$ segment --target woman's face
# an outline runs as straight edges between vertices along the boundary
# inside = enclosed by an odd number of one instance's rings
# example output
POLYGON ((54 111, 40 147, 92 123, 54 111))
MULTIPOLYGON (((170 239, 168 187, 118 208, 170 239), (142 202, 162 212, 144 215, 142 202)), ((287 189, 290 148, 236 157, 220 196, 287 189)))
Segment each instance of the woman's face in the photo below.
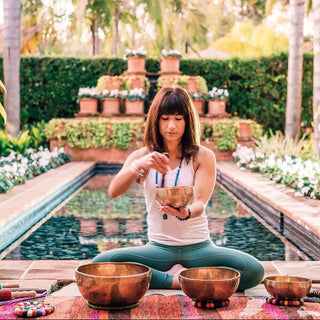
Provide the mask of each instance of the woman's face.
POLYGON ((180 142, 184 133, 185 129, 185 121, 183 115, 179 114, 171 115, 162 114, 159 121, 159 130, 165 142, 180 142))

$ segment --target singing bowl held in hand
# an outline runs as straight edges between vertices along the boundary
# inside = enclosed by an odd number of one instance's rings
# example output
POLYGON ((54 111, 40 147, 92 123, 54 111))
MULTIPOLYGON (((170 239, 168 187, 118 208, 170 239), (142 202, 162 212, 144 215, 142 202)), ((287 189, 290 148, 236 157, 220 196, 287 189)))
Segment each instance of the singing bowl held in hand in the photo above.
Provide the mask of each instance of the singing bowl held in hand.
POLYGON ((221 267, 201 267, 197 268, 193 268, 182 271, 179 275, 179 282, 184 293, 190 298, 197 301, 211 300, 217 302, 226 300, 236 292, 240 281, 240 273, 232 269, 221 267))
POLYGON ((175 187, 174 187, 155 188, 154 192, 154 196, 155 200, 161 205, 164 206, 171 206, 175 208, 178 208, 186 206, 193 200, 194 194, 194 187, 192 186, 177 186, 175 187))
POLYGON ((278 298, 284 300, 298 300, 306 296, 310 289, 311 288, 312 280, 308 278, 299 277, 291 276, 269 276, 264 279, 264 283, 265 287, 269 294, 271 294, 274 298, 278 298))
POLYGON ((151 269, 148 267, 140 264, 116 262, 102 262, 83 265, 76 268, 75 273, 75 279, 81 294, 91 305, 103 307, 125 307, 139 302, 139 301, 144 295, 149 287, 151 276, 151 269))

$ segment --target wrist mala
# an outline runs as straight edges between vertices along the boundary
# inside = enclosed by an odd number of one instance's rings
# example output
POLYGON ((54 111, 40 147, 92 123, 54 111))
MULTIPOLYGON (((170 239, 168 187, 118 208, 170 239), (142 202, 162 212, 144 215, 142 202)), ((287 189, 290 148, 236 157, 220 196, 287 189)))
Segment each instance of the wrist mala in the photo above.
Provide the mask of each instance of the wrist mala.
POLYGON ((188 211, 188 215, 184 218, 176 216, 177 219, 181 221, 183 221, 187 220, 191 218, 191 211, 188 207, 187 209, 188 211))

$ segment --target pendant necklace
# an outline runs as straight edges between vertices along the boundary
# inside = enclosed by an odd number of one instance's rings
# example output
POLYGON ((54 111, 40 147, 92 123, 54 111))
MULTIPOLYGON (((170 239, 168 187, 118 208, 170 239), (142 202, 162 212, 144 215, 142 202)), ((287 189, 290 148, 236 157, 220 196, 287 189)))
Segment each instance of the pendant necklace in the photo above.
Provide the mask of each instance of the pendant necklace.
MULTIPOLYGON (((183 157, 183 155, 180 160, 180 161, 176 175, 174 186, 174 187, 177 186, 177 183, 181 168, 183 157)), ((158 187, 159 189, 158 180, 158 173, 156 170, 155 177, 155 181, 156 187, 158 187)), ((163 188, 164 186, 165 178, 165 174, 162 175, 161 187, 163 188)), ((166 220, 168 217, 167 213, 164 213, 163 215, 163 219, 166 220)))

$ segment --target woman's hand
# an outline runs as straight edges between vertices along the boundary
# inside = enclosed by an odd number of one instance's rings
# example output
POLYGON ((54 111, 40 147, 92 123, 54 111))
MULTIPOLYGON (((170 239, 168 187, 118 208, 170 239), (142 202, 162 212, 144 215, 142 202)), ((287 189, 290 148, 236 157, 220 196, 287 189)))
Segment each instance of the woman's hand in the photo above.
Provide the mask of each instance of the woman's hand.
POLYGON ((138 159, 134 160, 136 161, 137 168, 145 170, 153 169, 157 171, 162 174, 166 174, 168 169, 167 169, 169 161, 168 157, 164 154, 154 151, 152 152, 147 154, 138 159))
POLYGON ((187 207, 183 207, 177 208, 179 209, 169 206, 161 206, 160 205, 159 210, 170 215, 175 216, 175 217, 184 219, 188 217, 189 213, 188 209, 187 207))

